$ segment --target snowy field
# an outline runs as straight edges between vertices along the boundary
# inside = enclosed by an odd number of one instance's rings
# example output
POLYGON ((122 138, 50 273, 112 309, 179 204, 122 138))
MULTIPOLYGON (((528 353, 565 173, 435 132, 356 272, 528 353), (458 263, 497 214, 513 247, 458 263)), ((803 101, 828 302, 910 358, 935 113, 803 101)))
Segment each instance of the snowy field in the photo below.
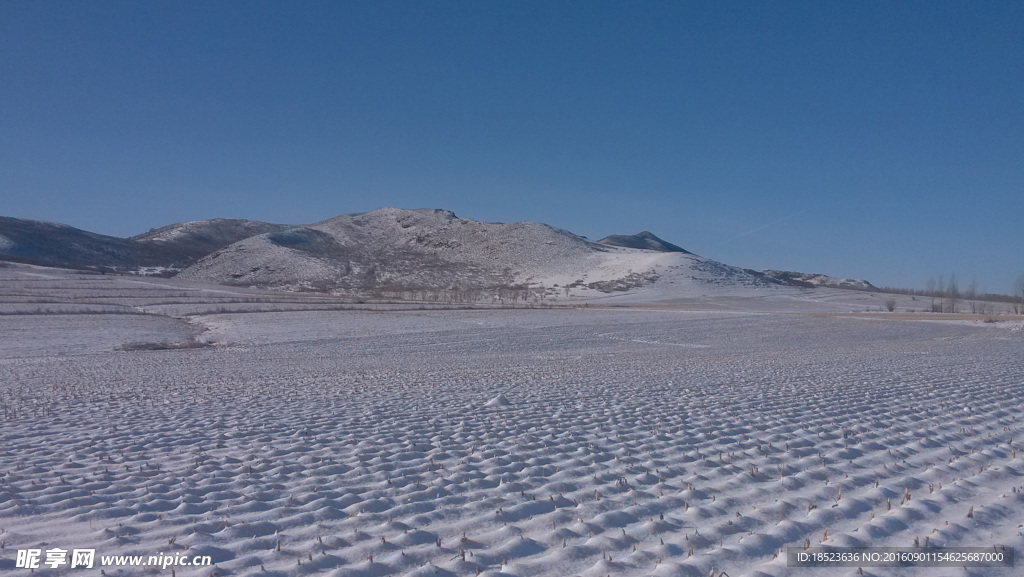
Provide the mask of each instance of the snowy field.
MULTIPOLYGON (((827 312, 792 312, 792 305, 749 312, 614 309, 371 311, 329 310, 197 314, 181 319, 138 313, 150 306, 183 306, 168 295, 89 297, 90 314, 0 314, 0 574, 30 575, 15 564, 18 549, 91 548, 99 555, 210 556, 215 567, 37 568, 32 575, 348 575, 667 576, 795 576, 858 575, 858 568, 788 568, 784 548, 825 545, 910 547, 963 546, 1024 550, 1024 455, 1020 447, 1024 386, 1024 332, 1007 323, 942 323, 827 312), (118 315, 94 307, 128 307, 118 315), (151 351, 139 343, 168 345, 151 351)), ((1023 575, 1017 568, 862 568, 863 575, 1023 575)), ((224 295, 224 303, 241 303, 240 295, 224 295)))

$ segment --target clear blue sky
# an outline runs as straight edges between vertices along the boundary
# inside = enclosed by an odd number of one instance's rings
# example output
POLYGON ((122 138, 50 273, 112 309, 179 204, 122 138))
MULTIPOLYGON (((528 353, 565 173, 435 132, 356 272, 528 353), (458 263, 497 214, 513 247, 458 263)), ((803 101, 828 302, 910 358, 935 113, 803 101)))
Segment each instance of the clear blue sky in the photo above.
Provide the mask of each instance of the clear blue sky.
POLYGON ((696 253, 742 267, 787 269, 863 278, 883 285, 922 286, 929 276, 956 273, 963 287, 974 277, 985 290, 1008 293, 1024 262, 1024 2, 758 2, 480 2, 34 1, 0 1, 0 215, 57 221, 104 234, 127 236, 177 221, 226 216, 301 224, 384 206, 446 208, 466 218, 493 221, 539 220, 592 238, 647 229, 696 253))

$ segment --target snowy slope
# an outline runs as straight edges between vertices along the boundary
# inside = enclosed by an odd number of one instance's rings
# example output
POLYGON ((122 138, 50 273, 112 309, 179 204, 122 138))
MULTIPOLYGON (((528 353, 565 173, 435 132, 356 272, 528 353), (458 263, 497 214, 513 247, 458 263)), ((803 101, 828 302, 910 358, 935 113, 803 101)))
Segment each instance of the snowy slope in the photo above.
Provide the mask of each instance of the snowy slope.
POLYGON ((764 270, 760 272, 771 278, 781 282, 798 286, 805 286, 842 288, 860 290, 876 290, 875 286, 868 281, 848 278, 839 278, 817 273, 804 273, 776 270, 764 270))
POLYGON ((158 269, 173 273, 188 266, 196 260, 216 250, 256 234, 288 228, 282 225, 236 219, 218 219, 180 223, 164 227, 130 238, 122 238, 88 232, 60 223, 6 217, 0 217, 0 258, 40 263, 89 268, 103 268, 137 272, 141 269, 158 269))
POLYGON ((611 235, 601 239, 598 242, 606 245, 659 251, 664 252, 680 252, 689 253, 685 249, 661 239, 649 231, 643 231, 634 235, 611 235))
POLYGON ((664 277, 672 284, 695 284, 700 288, 735 286, 751 287, 772 284, 765 277, 682 251, 647 250, 597 243, 539 222, 489 223, 459 218, 449 211, 386 208, 367 213, 345 215, 287 232, 257 235, 210 255, 180 274, 182 279, 251 286, 332 290, 457 292, 471 290, 487 292, 515 286, 532 296, 594 296, 630 291, 655 284, 664 277))
POLYGON ((139 243, 155 246, 170 250, 194 260, 201 258, 219 249, 244 239, 260 234, 288 229, 290 225, 277 224, 241 219, 217 218, 213 219, 178 223, 159 228, 131 238, 139 243))
POLYGON ((124 268, 135 266, 154 266, 173 261, 174 257, 154 247, 138 245, 130 240, 88 232, 66 225, 57 223, 7 217, 0 217, 0 257, 11 259, 77 266, 124 268))
POLYGON ((612 235, 595 242, 558 228, 537 222, 492 223, 460 218, 447 210, 382 208, 373 212, 343 215, 313 224, 296 226, 237 219, 217 219, 176 223, 127 239, 95 234, 60 224, 0 217, 0 258, 66 266, 180 276, 185 281, 249 287, 428 300, 457 301, 621 298, 626 297, 643 300, 701 297, 708 295, 741 295, 765 290, 794 292, 796 288, 828 287, 874 289, 868 282, 782 271, 753 271, 733 267, 691 253, 646 231, 635 235, 612 235))

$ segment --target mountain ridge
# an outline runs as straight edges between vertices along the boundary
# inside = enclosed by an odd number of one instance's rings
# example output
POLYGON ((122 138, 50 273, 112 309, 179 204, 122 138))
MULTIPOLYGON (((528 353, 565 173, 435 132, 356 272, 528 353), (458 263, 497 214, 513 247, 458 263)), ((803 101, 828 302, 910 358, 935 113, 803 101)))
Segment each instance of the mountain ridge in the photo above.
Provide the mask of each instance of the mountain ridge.
POLYGON ((599 243, 614 246, 647 250, 652 250, 662 252, 680 252, 690 254, 690 252, 674 244, 667 242, 648 231, 643 231, 634 235, 610 235, 597 241, 599 243))
POLYGON ((611 235, 594 242, 569 231, 538 222, 494 223, 461 218, 443 209, 401 209, 388 207, 369 212, 345 214, 310 224, 293 225, 224 218, 174 223, 127 239, 102 235, 55 223, 0 216, 0 259, 64 266, 172 276, 185 280, 274 289, 376 295, 502 294, 511 291, 522 296, 596 296, 642 290, 655 285, 666 291, 715 292, 737 287, 816 286, 874 289, 864 281, 781 271, 755 271, 738 268, 696 255, 647 231, 632 235, 611 235))

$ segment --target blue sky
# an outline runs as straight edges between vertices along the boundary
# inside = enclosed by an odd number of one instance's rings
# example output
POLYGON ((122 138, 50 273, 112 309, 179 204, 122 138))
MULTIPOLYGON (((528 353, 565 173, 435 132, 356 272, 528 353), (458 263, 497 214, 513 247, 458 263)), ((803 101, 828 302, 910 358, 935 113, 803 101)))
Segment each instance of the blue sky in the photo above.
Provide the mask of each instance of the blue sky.
POLYGON ((446 208, 464 217, 490 221, 539 220, 592 238, 648 230, 701 255, 749 268, 778 268, 864 278, 880 285, 923 286, 928 276, 955 273, 963 286, 975 278, 985 291, 1008 292, 1024 261, 1024 2, 260 2, 46 2, 0 1, 0 214, 60 222, 121 237, 182 220, 229 216, 301 224, 384 206, 446 208))

